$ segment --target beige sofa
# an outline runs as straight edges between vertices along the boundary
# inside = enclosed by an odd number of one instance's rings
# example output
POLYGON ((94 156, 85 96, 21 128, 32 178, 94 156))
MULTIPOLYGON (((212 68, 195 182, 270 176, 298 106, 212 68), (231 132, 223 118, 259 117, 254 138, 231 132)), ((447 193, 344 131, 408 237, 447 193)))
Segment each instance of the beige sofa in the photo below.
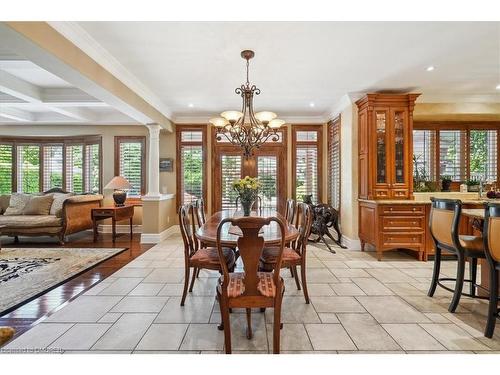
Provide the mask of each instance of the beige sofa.
POLYGON ((9 205, 10 195, 1 195, 0 200, 0 235, 13 236, 18 240, 18 236, 57 236, 62 245, 67 235, 75 233, 92 228, 91 209, 100 207, 102 203, 103 195, 73 195, 65 198, 62 204, 62 208, 55 213, 47 215, 3 215, 9 205))

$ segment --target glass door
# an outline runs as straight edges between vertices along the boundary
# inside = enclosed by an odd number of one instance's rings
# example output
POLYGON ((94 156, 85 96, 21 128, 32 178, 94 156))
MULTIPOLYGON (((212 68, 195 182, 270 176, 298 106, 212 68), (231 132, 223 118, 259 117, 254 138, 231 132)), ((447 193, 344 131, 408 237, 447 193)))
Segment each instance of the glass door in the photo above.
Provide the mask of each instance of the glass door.
POLYGON ((226 155, 222 154, 221 157, 221 164, 220 162, 221 170, 220 181, 221 193, 220 208, 224 210, 225 209, 232 209, 236 208, 236 198, 238 194, 235 190, 234 192, 232 185, 234 181, 240 179, 242 176, 242 156, 238 155, 226 155))
POLYGON ((278 158, 274 155, 263 155, 261 156, 257 156, 257 175, 262 186, 260 190, 260 194, 262 201, 262 208, 267 209, 277 210, 278 208, 278 158))

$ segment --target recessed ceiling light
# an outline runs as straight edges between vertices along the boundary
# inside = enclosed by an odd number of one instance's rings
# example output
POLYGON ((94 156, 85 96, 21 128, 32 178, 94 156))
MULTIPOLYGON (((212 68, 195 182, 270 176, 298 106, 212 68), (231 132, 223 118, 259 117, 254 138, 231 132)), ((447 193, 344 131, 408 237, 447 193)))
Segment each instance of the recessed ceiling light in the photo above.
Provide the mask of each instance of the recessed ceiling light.
POLYGON ((499 83, 496 87, 496 90, 500 90, 500 85, 499 83))
POLYGON ((315 107, 315 103, 314 102, 310 102, 309 105, 311 107, 315 107))
POLYGON ((189 108, 193 108, 194 106, 194 104, 193 103, 189 103, 188 106, 189 108))
POLYGON ((426 71, 430 72, 436 69, 435 68, 434 66, 430 66, 426 68, 426 71))

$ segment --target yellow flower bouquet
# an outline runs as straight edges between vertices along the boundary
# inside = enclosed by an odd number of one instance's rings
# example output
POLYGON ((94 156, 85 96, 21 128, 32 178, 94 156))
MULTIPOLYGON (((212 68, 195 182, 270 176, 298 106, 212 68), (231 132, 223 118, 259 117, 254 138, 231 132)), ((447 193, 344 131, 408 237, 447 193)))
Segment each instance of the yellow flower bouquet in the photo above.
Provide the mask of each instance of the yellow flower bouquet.
POLYGON ((241 204, 244 212, 244 216, 249 216, 251 208, 257 197, 259 189, 261 185, 258 179, 253 177, 245 176, 243 179, 237 180, 233 182, 232 186, 234 190, 238 192, 240 199, 241 204))

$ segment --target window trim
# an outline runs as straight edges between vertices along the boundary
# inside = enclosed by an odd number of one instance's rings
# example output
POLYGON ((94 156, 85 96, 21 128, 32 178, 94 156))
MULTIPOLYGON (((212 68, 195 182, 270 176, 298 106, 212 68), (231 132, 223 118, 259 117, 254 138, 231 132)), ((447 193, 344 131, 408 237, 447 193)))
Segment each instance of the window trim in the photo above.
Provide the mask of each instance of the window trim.
POLYGON ((318 193, 318 200, 323 201, 323 178, 322 174, 323 168, 323 125, 292 125, 291 129, 292 131, 292 179, 291 183, 292 191, 292 198, 297 200, 296 193, 296 157, 297 145, 316 145, 318 152, 317 162, 318 162, 317 168, 318 193), (317 131, 317 141, 297 141, 297 131, 317 131))
MULTIPOLYGON (((146 136, 114 136, 114 176, 120 176, 120 143, 135 142, 141 143, 141 196, 146 195, 146 170, 147 166, 146 161, 146 136)), ((127 201, 140 201, 140 197, 132 197, 127 199, 127 201)))
POLYGON ((440 137, 439 132, 443 130, 451 130, 464 131, 466 135, 465 144, 465 153, 463 157, 465 158, 465 169, 464 173, 465 177, 465 181, 452 181, 456 184, 461 183, 470 179, 470 149, 469 145, 470 139, 470 134, 471 130, 497 130, 497 184, 500 180, 500 122, 496 121, 470 121, 466 122, 458 121, 418 121, 414 123, 413 130, 432 130, 436 131, 435 154, 435 169, 433 172, 436 177, 436 182, 441 180, 440 169, 440 137))
MULTIPOLYGON (((59 145, 63 146, 63 155, 62 190, 66 191, 66 146, 73 145, 89 145, 98 144, 99 148, 99 193, 103 193, 103 163, 102 136, 98 135, 88 135, 84 136, 47 136, 49 137, 41 136, 36 137, 22 136, 16 137, 0 136, 0 144, 5 144, 12 145, 13 149, 12 154, 13 161, 12 174, 12 192, 18 192, 17 179, 18 172, 17 159, 17 146, 28 145, 35 145, 39 147, 39 158, 40 162, 39 181, 39 191, 43 191, 43 181, 44 177, 43 166, 43 146, 59 145)), ((83 158, 85 158, 85 146, 84 148, 83 158)))
POLYGON ((181 198, 182 193, 180 179, 182 178, 181 173, 182 167, 180 154, 181 150, 181 146, 202 146, 203 171, 202 190, 202 194, 205 205, 205 209, 207 210, 208 201, 207 200, 207 176, 208 170, 207 147, 207 125, 195 125, 189 124, 187 125, 176 125, 176 156, 177 160, 176 165, 176 176, 177 181, 176 186, 176 207, 179 208, 182 203, 181 198), (202 131, 202 142, 194 141, 186 141, 182 142, 181 135, 183 131, 202 131))

